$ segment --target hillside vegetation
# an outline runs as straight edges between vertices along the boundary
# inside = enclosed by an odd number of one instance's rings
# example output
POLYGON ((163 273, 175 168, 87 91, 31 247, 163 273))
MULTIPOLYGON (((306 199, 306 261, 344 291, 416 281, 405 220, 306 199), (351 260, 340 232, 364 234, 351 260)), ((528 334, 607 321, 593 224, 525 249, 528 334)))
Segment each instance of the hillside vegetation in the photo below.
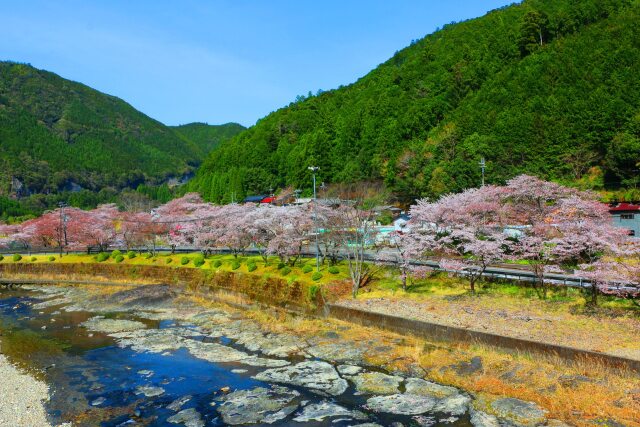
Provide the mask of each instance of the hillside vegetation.
POLYGON ((237 123, 228 123, 220 125, 211 125, 204 123, 200 123, 196 122, 178 126, 172 126, 171 128, 184 138, 195 143, 203 150, 208 153, 224 141, 230 139, 247 128, 237 123))
POLYGON ((257 124, 213 151, 189 185, 210 201, 229 201, 232 193, 242 195, 285 186, 308 188, 310 183, 309 165, 320 166, 320 181, 341 182, 376 180, 385 182, 402 202, 421 196, 434 196, 480 184, 479 159, 486 157, 488 182, 501 182, 522 172, 587 188, 637 186, 640 155, 640 4, 639 0, 530 0, 500 9, 474 20, 451 24, 404 49, 354 84, 298 100, 260 120, 257 124))
POLYGON ((34 193, 56 192, 80 187, 95 191, 108 186, 116 188, 135 187, 141 183, 158 183, 171 176, 180 176, 194 170, 212 146, 237 132, 237 126, 226 125, 221 127, 201 125, 194 131, 190 125, 175 130, 145 115, 118 98, 104 94, 82 84, 67 80, 53 73, 37 69, 28 65, 0 61, 0 191, 0 195, 15 193, 22 196, 34 193))

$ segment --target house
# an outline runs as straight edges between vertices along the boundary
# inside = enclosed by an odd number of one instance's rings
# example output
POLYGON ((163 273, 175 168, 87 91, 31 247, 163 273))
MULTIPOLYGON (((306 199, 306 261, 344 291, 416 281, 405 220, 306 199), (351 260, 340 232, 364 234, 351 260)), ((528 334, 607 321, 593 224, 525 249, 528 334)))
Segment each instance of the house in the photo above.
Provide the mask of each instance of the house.
POLYGON ((608 211, 611 213, 614 225, 628 230, 630 236, 640 237, 640 204, 626 203, 611 204, 608 211))
POLYGON ((243 201, 243 203, 254 203, 258 204, 259 203, 263 203, 263 199, 264 200, 270 197, 267 195, 256 195, 252 196, 247 196, 243 201))
POLYGON ((409 215, 405 213, 402 213, 396 217, 393 221, 393 227, 396 232, 400 232, 406 229, 408 223, 410 219, 409 215))

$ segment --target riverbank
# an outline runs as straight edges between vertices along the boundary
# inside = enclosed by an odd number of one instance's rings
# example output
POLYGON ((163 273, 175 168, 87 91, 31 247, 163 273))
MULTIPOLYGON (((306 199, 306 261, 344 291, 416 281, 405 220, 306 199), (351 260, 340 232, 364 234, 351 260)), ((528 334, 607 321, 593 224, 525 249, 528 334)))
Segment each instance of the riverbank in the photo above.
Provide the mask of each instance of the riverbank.
MULTIPOLYGON (((45 383, 23 372, 13 365, 4 355, 0 354, 0 426, 14 426, 47 427, 51 426, 47 419, 44 403, 49 399, 49 389, 45 383)), ((0 353, 2 348, 2 344, 0 340, 0 353)))
MULTIPOLYGON (((296 345, 305 350, 319 339, 336 353, 362 352, 362 362, 398 375, 415 377, 459 388, 473 394, 474 409, 491 412, 491 402, 507 397, 532 402, 547 411, 547 418, 559 419, 577 426, 609 425, 640 426, 640 378, 637 373, 613 370, 588 361, 570 364, 556 358, 524 353, 515 353, 471 342, 446 344, 383 332, 374 328, 357 327, 350 323, 309 318, 253 305, 250 299, 231 294, 224 295, 232 305, 224 308, 235 316, 255 321, 264 337, 271 333, 296 337, 296 345), (238 305, 245 305, 245 310, 237 310, 238 305)), ((621 310, 616 301, 604 300, 601 308, 593 312, 584 311, 584 297, 573 291, 559 292, 546 302, 526 294, 530 289, 498 284, 483 285, 477 297, 466 293, 464 281, 439 277, 431 279, 430 286, 412 287, 405 293, 397 289, 398 284, 384 277, 374 285, 365 289, 353 304, 371 304, 375 309, 381 300, 396 316, 409 309, 418 316, 422 311, 434 316, 447 316, 454 321, 467 321, 466 327, 477 325, 491 327, 493 321, 508 334, 510 323, 517 330, 525 330, 530 324, 537 333, 563 338, 562 331, 574 329, 588 342, 590 332, 592 343, 602 339, 605 346, 615 342, 628 343, 627 350, 639 343, 635 312, 621 310)), ((173 303, 195 304, 203 309, 220 307, 221 295, 201 284, 194 287, 167 286, 164 292, 173 292, 172 302, 165 308, 173 310, 173 303)), ((117 294, 116 303, 132 286, 92 286, 77 292, 84 305, 91 304, 90 309, 106 309, 105 301, 117 294), (80 297, 83 292, 91 292, 91 297, 80 297)), ((143 311, 149 302, 143 301, 133 307, 143 311)), ((178 311, 175 316, 186 319, 189 313, 178 311)), ((197 269, 180 267, 164 269, 170 271, 197 269)), ((264 293, 269 290, 260 286, 256 291, 264 293)), ((123 272, 132 266, 120 265, 123 272)), ((575 342, 580 345, 580 339, 574 337, 575 342)), ((211 267, 202 267, 203 273, 211 267)))

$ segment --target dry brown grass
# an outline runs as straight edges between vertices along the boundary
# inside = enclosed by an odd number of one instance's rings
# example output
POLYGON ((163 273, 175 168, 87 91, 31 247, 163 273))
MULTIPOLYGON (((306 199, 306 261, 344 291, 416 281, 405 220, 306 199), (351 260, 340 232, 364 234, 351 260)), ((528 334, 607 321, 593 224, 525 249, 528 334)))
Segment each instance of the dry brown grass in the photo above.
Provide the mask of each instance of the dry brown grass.
POLYGON ((569 363, 556 357, 525 353, 510 353, 494 347, 473 344, 459 345, 436 343, 391 333, 374 328, 361 327, 345 322, 323 319, 310 319, 278 311, 251 310, 243 313, 248 317, 259 322, 267 331, 293 333, 306 337, 320 335, 328 331, 338 331, 342 339, 356 344, 374 342, 374 346, 389 346, 392 350, 381 353, 374 351, 367 352, 367 363, 384 367, 390 370, 406 370, 413 365, 422 367, 429 379, 476 393, 480 402, 489 402, 497 398, 508 396, 534 402, 549 411, 549 417, 559 419, 579 427, 592 426, 593 421, 599 419, 613 419, 630 427, 640 427, 640 376, 634 372, 611 369, 600 363, 588 360, 569 363), (473 356, 481 356, 483 366, 482 371, 469 375, 460 375, 450 366, 469 361, 473 356), (585 376, 585 380, 571 387, 568 382, 563 385, 562 378, 585 376))

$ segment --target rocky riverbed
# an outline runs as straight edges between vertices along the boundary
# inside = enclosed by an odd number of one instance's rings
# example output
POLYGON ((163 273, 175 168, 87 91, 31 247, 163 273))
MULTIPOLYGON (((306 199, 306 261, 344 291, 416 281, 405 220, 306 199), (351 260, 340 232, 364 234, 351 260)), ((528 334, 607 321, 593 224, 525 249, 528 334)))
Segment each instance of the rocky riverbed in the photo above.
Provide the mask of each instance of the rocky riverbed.
POLYGON ((459 389, 425 380, 418 366, 408 366, 402 370, 390 371, 367 362, 367 356, 374 354, 383 359, 390 349, 389 342, 374 338, 367 341, 349 341, 338 332, 315 334, 274 333, 236 311, 223 308, 206 309, 179 298, 169 287, 143 286, 109 292, 91 292, 79 287, 31 287, 28 291, 0 294, 0 319, 13 330, 38 330, 38 338, 61 343, 64 350, 49 358, 45 355, 34 355, 35 368, 55 364, 47 375, 53 394, 47 406, 51 422, 71 421, 76 425, 151 425, 196 427, 214 425, 301 425, 364 426, 389 425, 498 427, 503 426, 540 426, 548 423, 546 412, 533 403, 512 399, 499 399, 488 405, 478 406, 474 395, 459 389))

